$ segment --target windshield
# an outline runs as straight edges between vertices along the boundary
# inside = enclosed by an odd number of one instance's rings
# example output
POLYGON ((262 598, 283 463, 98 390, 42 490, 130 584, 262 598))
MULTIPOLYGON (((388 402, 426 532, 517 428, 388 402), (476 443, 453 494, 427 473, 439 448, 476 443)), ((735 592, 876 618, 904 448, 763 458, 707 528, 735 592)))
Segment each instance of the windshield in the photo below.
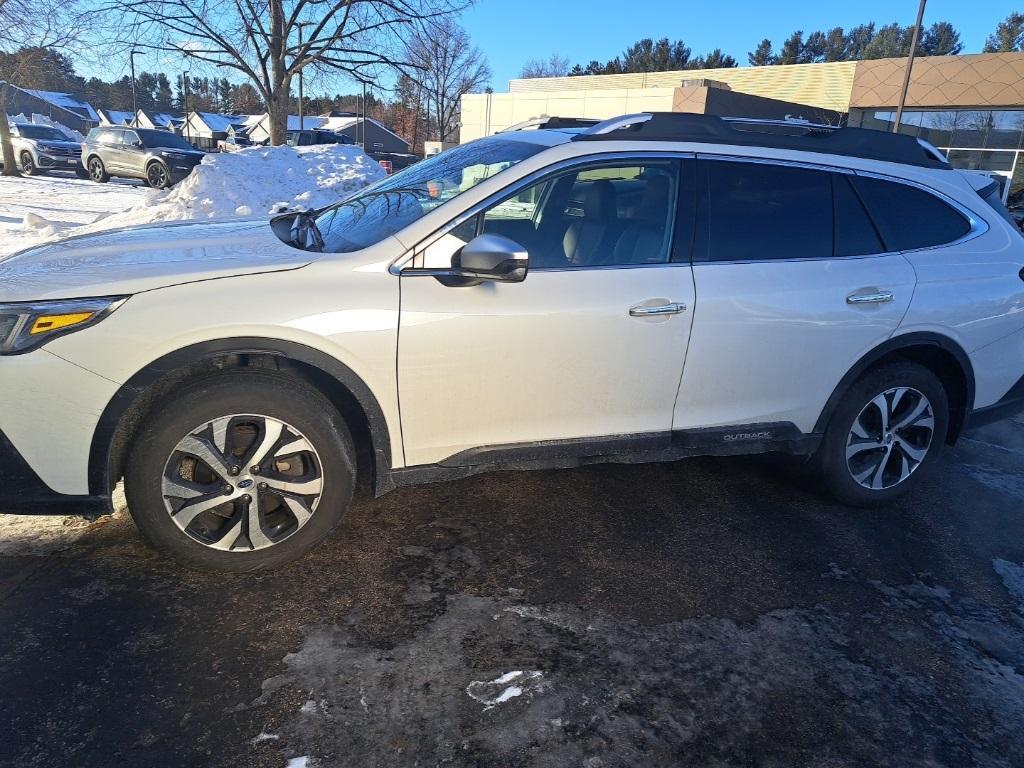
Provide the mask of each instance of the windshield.
POLYGON ((58 130, 52 127, 43 125, 37 125, 19 124, 17 127, 18 134, 22 137, 32 139, 62 141, 73 141, 71 139, 58 130))
POLYGON ((165 148, 191 151, 195 151, 195 147, 178 135, 166 131, 150 129, 140 129, 137 132, 144 146, 148 148, 165 148))
POLYGON ((340 203, 323 210, 316 216, 315 223, 323 238, 325 252, 337 253, 354 251, 379 242, 486 179, 545 149, 545 145, 493 137, 479 140, 450 149, 388 177, 340 203))

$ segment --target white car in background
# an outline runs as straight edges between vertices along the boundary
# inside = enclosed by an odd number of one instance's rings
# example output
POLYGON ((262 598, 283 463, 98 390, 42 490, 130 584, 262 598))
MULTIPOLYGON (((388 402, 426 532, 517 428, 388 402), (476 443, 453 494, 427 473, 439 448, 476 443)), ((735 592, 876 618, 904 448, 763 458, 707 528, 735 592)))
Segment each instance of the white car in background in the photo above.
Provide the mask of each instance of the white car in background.
POLYGON ((80 179, 89 177, 81 163, 81 144, 54 127, 41 124, 16 123, 11 126, 12 142, 16 161, 21 172, 26 175, 37 175, 53 170, 74 171, 80 179))
POLYGON ((270 222, 193 222, 156 225, 77 237, 23 251, 0 262, 0 464, 4 511, 106 510, 114 484, 123 477, 131 514, 148 541, 193 567, 240 571, 277 566, 304 553, 335 528, 349 504, 358 473, 366 473, 378 495, 402 485, 455 479, 483 471, 677 459, 694 455, 781 451, 809 457, 837 499, 856 505, 883 504, 915 488, 941 449, 970 425, 1002 417, 1024 405, 1024 241, 985 180, 952 169, 935 149, 910 137, 865 130, 647 113, 585 127, 511 131, 453 148, 324 209, 283 214, 270 222))

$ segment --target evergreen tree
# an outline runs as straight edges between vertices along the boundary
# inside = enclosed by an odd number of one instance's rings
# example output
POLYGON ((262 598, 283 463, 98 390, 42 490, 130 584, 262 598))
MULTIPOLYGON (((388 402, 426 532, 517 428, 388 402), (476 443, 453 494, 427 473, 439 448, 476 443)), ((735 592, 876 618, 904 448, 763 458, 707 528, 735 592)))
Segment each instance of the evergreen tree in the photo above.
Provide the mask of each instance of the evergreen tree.
POLYGON ((995 32, 988 37, 982 51, 987 53, 1000 52, 1017 52, 1024 51, 1024 13, 1013 12, 1008 15, 1006 19, 998 24, 995 32))
POLYGON ((748 53, 748 63, 753 66, 762 66, 771 65, 777 63, 777 58, 773 51, 773 47, 771 41, 765 37, 758 45, 753 52, 748 53))

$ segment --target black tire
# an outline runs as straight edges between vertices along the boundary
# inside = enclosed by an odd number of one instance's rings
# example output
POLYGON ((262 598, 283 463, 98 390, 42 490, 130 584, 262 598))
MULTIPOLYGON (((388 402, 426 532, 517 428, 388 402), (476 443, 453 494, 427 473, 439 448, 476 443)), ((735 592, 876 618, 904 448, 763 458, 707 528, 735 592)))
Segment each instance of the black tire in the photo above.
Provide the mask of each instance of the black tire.
POLYGON ((89 173, 81 164, 75 166, 75 172, 76 176, 80 179, 86 180, 90 178, 89 173))
POLYGON ((19 168, 22 174, 26 176, 33 176, 40 175, 42 172, 36 165, 30 152, 26 151, 22 151, 19 158, 19 168))
POLYGON ((97 156, 92 156, 87 161, 87 169, 88 177, 93 181, 99 183, 105 183, 109 181, 110 177, 105 168, 103 161, 97 156))
POLYGON ((146 167, 146 181, 149 186, 155 189, 166 189, 173 185, 169 168, 163 163, 159 161, 153 161, 146 167))
MULTIPOLYGON (((130 448, 125 477, 125 488, 129 511, 139 531, 152 546, 188 567, 206 571, 245 572, 279 567, 304 555, 337 527, 351 502, 355 481, 355 451, 349 430, 337 411, 322 394, 290 376, 247 370, 220 374, 198 381, 175 393, 138 431, 130 448), (221 551, 199 541, 173 521, 163 494, 164 473, 180 441, 199 425, 233 414, 257 414, 282 421, 299 432, 315 448, 323 489, 309 519, 284 539, 262 549, 244 549, 248 534, 248 521, 239 540, 243 543, 243 550, 221 551)), ((267 496, 260 496, 261 507, 267 496)))
MULTIPOLYGON (((913 490, 924 478, 946 441, 949 424, 949 410, 948 397, 939 378, 925 367, 911 362, 896 362, 868 371, 852 385, 832 416, 820 447, 815 457, 819 471, 831 495, 844 504, 867 507, 884 505, 913 490), (911 425, 906 432, 895 428, 886 446, 885 429, 879 425, 878 432, 882 447, 865 449, 875 438, 874 430, 870 430, 870 440, 861 441, 853 432, 856 418, 859 429, 863 429, 862 411, 870 418, 869 405, 877 398, 900 388, 906 388, 925 397, 930 407, 933 427, 930 439, 926 440, 925 429, 911 425), (854 477, 854 469, 847 459, 847 450, 852 444, 854 449, 861 448, 852 460, 871 474, 865 483, 881 476, 883 487, 874 488, 866 487, 854 477), (926 443, 928 448, 919 462, 914 462, 901 446, 901 440, 916 453, 923 451, 926 443), (882 468, 881 473, 871 470, 875 457, 885 457, 886 464, 880 458, 876 465, 882 468), (898 479, 906 467, 910 467, 909 475, 902 479, 898 479), (892 482, 892 486, 884 487, 885 482, 892 482)), ((895 408, 891 416, 893 425, 901 421, 900 408, 895 408)), ((914 404, 913 399, 901 415, 906 416, 914 404)))

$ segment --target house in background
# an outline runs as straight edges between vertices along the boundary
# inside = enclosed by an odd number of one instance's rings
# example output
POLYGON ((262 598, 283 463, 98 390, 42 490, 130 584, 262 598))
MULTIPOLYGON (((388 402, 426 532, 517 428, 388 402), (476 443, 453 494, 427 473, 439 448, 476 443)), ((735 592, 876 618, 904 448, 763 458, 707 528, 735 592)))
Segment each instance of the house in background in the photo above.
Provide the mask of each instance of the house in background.
POLYGON ((227 139, 232 126, 245 124, 247 116, 243 115, 227 115, 215 113, 193 111, 187 114, 181 127, 178 131, 184 138, 198 148, 209 151, 215 151, 219 149, 220 143, 227 139))
MULTIPOLYGON (((263 114, 250 116, 244 120, 243 124, 250 140, 254 144, 268 144, 270 140, 270 118, 268 112, 263 114)), ((322 128, 326 118, 315 116, 304 116, 301 122, 302 128, 308 130, 322 128)), ((287 119, 287 130, 300 130, 300 118, 296 115, 289 115, 287 119)))
POLYGON ((100 108, 96 110, 99 117, 100 125, 121 126, 133 125, 133 113, 129 111, 112 110, 105 108, 100 108))
POLYGON ((133 123, 135 127, 173 131, 173 122, 176 117, 168 113, 148 112, 140 109, 136 114, 133 123))
POLYGON ((65 93, 26 89, 11 84, 6 107, 8 114, 40 114, 71 129, 76 130, 84 134, 100 123, 100 117, 90 104, 65 93))
POLYGON ((324 130, 347 134, 357 144, 362 145, 367 153, 409 154, 410 150, 409 143, 381 123, 371 118, 365 119, 355 113, 333 112, 324 118, 324 122, 318 127, 324 130))

